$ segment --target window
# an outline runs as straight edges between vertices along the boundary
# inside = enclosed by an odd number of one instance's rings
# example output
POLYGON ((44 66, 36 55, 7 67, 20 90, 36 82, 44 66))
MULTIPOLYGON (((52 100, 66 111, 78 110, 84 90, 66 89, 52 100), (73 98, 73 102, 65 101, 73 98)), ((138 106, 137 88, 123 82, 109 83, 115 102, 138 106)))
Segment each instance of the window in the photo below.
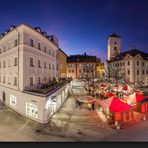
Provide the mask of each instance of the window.
POLYGON ((16 47, 18 43, 18 42, 17 38, 14 43, 14 47, 16 47))
POLYGON ((38 79, 38 84, 41 84, 41 80, 39 76, 38 79))
POLYGON ((44 77, 44 83, 46 83, 47 79, 48 78, 44 77))
POLYGON ((1 61, 0 63, 0 69, 1 67, 1 61))
POLYGON ((41 46, 39 42, 38 45, 38 49, 41 50, 41 46))
POLYGON ((130 70, 128 70, 128 75, 130 75, 130 70))
POLYGON ((8 79, 8 84, 11 85, 11 80, 9 76, 8 79))
POLYGON ((33 39, 30 39, 30 46, 34 47, 33 39))
POLYGON ((148 70, 146 70, 146 74, 148 75, 148 70))
POLYGON ((59 67, 58 69, 58 64, 56 64, 56 69, 58 72, 59 67))
POLYGON ((34 67, 33 62, 33 58, 30 58, 30 67, 34 67))
POLYGON ((79 69, 80 74, 81 73, 81 69, 79 69))
POLYGON ((6 52, 6 46, 4 46, 4 52, 6 52))
POLYGON ((51 69, 51 64, 49 62, 49 69, 51 69))
POLYGON ((10 96, 10 106, 14 107, 15 108, 16 108, 17 102, 17 100, 15 96, 11 95, 10 96))
POLYGON ((49 49, 49 55, 51 55, 51 51, 49 49))
POLYGON ((14 77, 14 86, 17 86, 17 77, 14 77))
POLYGON ((124 67, 124 63, 123 61, 123 65, 124 67))
POLYGON ((145 72, 143 69, 143 74, 144 76, 145 72))
POLYGON ((46 62, 44 62, 44 66, 45 70, 47 67, 46 66, 46 62))
POLYGON ((41 68, 41 63, 39 59, 38 62, 38 68, 41 68))
POLYGON ((9 59, 8 62, 8 67, 11 67, 11 59, 9 59))
POLYGON ((130 65, 130 61, 129 60, 127 65, 129 66, 130 65))
POLYGON ((37 120, 38 116, 38 106, 35 104, 28 102, 26 102, 26 115, 31 116, 29 117, 36 118, 37 120))
POLYGON ((2 53, 2 49, 0 47, 0 55, 2 53))
POLYGON ((3 62, 3 68, 7 67, 6 66, 6 64, 4 60, 3 62))
POLYGON ((18 66, 18 59, 19 58, 15 57, 14 62, 14 66, 18 66))
POLYGON ((5 75, 3 78, 3 83, 5 83, 5 75))
POLYGON ((145 66, 144 61, 142 65, 145 66))
POLYGON ((137 66, 139 66, 139 61, 137 61, 137 66))
POLYGON ((137 75, 139 75, 139 70, 137 70, 137 75))
POLYGON ((44 48, 44 52, 47 53, 47 50, 45 46, 44 48))
POLYGON ((74 73, 74 69, 72 69, 72 73, 74 73))
POLYGON ((52 56, 54 57, 55 56, 53 51, 52 56))
POLYGON ((30 86, 33 86, 33 77, 30 77, 30 86))
POLYGON ((53 65, 53 71, 55 68, 53 63, 53 65))
POLYGON ((0 77, 0 84, 1 82, 1 75, 0 77))
POLYGON ((71 73, 71 69, 69 69, 69 73, 71 73))

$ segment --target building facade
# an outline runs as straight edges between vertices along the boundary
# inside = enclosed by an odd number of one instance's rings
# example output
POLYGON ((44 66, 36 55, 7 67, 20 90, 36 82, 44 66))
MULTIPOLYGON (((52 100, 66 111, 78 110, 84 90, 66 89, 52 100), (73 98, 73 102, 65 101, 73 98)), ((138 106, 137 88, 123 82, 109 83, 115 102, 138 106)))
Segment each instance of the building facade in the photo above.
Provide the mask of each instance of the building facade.
POLYGON ((97 60, 96 56, 90 56, 85 54, 83 55, 72 55, 67 58, 67 77, 72 77, 74 79, 84 79, 88 77, 95 77, 97 76, 96 73, 97 60))
POLYGON ((105 69, 104 62, 103 64, 99 58, 96 69, 97 75, 97 77, 98 79, 103 81, 105 78, 105 69))
MULTIPOLYGON (((57 55, 59 47, 58 44, 58 40, 53 36, 48 36, 46 32, 42 32, 39 27, 33 28, 24 24, 22 24, 17 27, 12 25, 6 32, 1 34, 0 39, 0 100, 4 103, 23 115, 28 117, 39 122, 47 122, 49 117, 45 116, 51 113, 45 107, 48 101, 51 96, 40 96, 33 94, 28 94, 26 90, 33 90, 37 88, 41 84, 46 84, 51 81, 55 78, 59 76, 57 55)), ((67 85, 56 95, 61 95, 59 94, 66 90, 63 97, 67 97, 67 85)))
POLYGON ((66 78, 67 76, 67 57, 68 57, 66 53, 62 50, 59 48, 58 52, 59 54, 59 74, 60 72, 59 77, 62 78, 66 78))
MULTIPOLYGON (((148 86, 148 53, 145 53, 139 50, 135 49, 130 49, 124 52, 119 51, 118 53, 113 56, 109 56, 111 57, 106 63, 106 67, 108 75, 111 79, 115 79, 114 78, 119 80, 122 81, 136 85, 141 86, 148 86)), ((114 37, 110 36, 110 40, 114 40, 114 37)), ((110 53, 110 49, 108 47, 108 53, 109 55, 110 53)), ((111 45, 107 45, 109 46, 107 47, 112 46, 111 45)), ((121 42, 120 43, 121 45, 121 42)))

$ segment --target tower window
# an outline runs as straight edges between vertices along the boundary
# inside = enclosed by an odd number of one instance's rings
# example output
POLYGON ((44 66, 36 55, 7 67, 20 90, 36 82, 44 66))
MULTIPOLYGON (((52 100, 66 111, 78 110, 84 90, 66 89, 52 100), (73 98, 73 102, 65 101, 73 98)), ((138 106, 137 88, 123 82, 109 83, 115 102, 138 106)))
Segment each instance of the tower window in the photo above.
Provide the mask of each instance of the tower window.
POLYGON ((114 42, 115 45, 117 45, 117 42, 114 42))

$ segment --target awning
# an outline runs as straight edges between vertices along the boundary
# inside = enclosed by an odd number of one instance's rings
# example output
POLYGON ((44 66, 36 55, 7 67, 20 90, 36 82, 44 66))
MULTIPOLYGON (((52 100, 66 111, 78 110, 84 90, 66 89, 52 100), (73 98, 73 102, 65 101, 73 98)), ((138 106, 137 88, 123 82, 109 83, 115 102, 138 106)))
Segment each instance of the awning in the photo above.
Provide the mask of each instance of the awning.
POLYGON ((138 93, 134 93, 134 94, 128 96, 123 99, 129 104, 136 104, 136 103, 141 101, 144 100, 145 96, 141 95, 143 94, 138 93))
POLYGON ((116 112, 121 112, 130 110, 132 107, 133 106, 128 105, 128 104, 123 102, 121 99, 114 97, 109 107, 110 111, 111 109, 111 112, 115 113, 116 112))

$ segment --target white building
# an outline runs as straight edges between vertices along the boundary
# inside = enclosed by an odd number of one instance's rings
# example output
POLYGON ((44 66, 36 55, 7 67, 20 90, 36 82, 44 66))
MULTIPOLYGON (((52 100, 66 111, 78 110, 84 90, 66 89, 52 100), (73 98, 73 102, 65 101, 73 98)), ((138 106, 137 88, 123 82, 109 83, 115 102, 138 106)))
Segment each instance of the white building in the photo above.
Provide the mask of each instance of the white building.
POLYGON ((107 65, 108 76, 110 75, 111 78, 113 78, 113 75, 119 75, 119 79, 121 80, 122 78, 127 82, 136 85, 136 84, 140 86, 148 86, 148 54, 136 49, 131 49, 125 52, 121 52, 121 48, 120 50, 121 44, 121 37, 120 39, 118 35, 110 35, 108 39, 108 62, 107 60, 108 67, 107 65), (114 45, 116 42, 117 48, 114 48, 115 45, 114 45), (111 47, 113 48, 110 48, 111 47))
POLYGON ((18 27, 12 26, 10 29, 0 36, 0 100, 5 104, 9 106, 21 114, 39 122, 43 123, 48 122, 49 117, 58 109, 60 105, 67 96, 68 90, 68 85, 65 85, 57 91, 52 94, 44 95, 40 95, 33 93, 28 92, 27 90, 33 90, 37 88, 42 83, 46 84, 53 79, 59 76, 58 67, 57 54, 58 48, 59 50, 58 44, 58 40, 53 36, 49 36, 38 27, 34 28, 27 26, 29 25, 22 24, 18 27), (54 96, 57 101, 56 102, 52 102, 54 96))

